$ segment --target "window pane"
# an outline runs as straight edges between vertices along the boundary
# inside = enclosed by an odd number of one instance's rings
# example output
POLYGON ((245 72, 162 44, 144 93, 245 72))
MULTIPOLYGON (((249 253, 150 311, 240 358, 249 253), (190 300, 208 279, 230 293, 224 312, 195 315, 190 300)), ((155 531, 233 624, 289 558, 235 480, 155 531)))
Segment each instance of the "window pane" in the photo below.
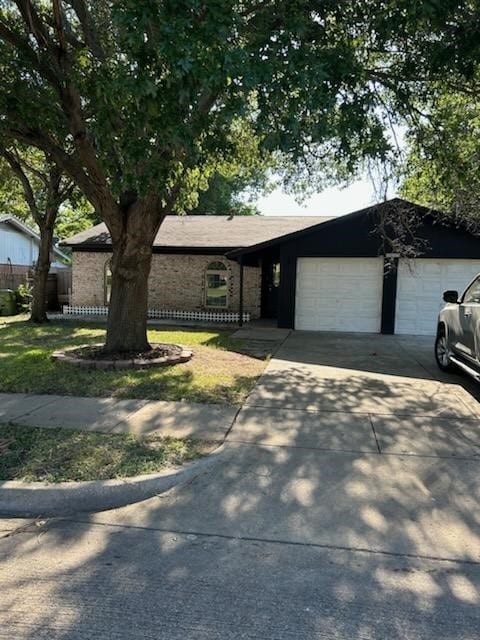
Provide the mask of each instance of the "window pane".
POLYGON ((111 295, 112 277, 110 261, 106 264, 105 269, 105 281, 104 283, 105 287, 104 292, 105 290, 105 305, 109 305, 111 295))
POLYGON ((477 279, 470 287, 465 294, 463 302, 466 303, 480 303, 480 279, 477 279))
POLYGON ((227 307, 227 277, 221 274, 207 274, 207 278, 206 305, 212 307, 227 307))
POLYGON ((275 263, 273 266, 273 286, 277 289, 280 285, 280 263, 275 263))

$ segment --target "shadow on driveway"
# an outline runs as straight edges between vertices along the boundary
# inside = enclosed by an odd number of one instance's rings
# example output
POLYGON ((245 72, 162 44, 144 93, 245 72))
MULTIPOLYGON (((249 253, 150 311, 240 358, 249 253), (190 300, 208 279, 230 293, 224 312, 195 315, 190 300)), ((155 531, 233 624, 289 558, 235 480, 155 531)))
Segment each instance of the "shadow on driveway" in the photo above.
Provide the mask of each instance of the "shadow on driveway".
POLYGON ((20 533, 0 541, 0 638, 27 640, 83 640, 87 638, 191 640, 316 640, 330 638, 345 640, 477 640, 480 621, 480 479, 474 406, 462 397, 466 390, 453 376, 444 383, 428 372, 426 356, 411 355, 412 344, 402 339, 367 339, 363 346, 338 353, 337 339, 304 341, 304 356, 300 354, 302 335, 294 334, 271 362, 233 428, 226 457, 215 470, 162 496, 119 510, 48 523, 41 534, 20 533), (470 430, 466 440, 457 434, 466 424, 470 430))

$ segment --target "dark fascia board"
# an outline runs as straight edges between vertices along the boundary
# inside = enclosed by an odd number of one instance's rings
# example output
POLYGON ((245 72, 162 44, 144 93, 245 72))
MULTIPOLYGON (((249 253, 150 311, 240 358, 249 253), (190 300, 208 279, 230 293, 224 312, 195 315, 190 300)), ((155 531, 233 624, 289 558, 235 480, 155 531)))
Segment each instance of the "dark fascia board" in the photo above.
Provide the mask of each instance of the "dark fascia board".
MULTIPOLYGON (((232 247, 191 247, 153 246, 152 251, 153 254, 173 254, 177 255, 181 254, 186 255, 190 254, 197 255, 219 255, 226 256, 232 249, 232 247)), ((101 253, 112 253, 112 244, 83 243, 85 244, 71 245, 72 252, 101 253)))
MULTIPOLYGON (((226 254, 228 259, 237 260, 242 256, 261 251, 272 246, 303 237, 320 229, 328 228, 336 225, 340 225, 344 223, 374 212, 380 207, 384 207, 394 204, 401 204, 416 207, 422 215, 426 216, 436 212, 434 210, 400 198, 394 198, 387 201, 369 206, 363 209, 316 224, 301 230, 290 233, 258 244, 232 250, 226 254)), ((442 212, 436 211, 442 215, 446 215, 442 212)))

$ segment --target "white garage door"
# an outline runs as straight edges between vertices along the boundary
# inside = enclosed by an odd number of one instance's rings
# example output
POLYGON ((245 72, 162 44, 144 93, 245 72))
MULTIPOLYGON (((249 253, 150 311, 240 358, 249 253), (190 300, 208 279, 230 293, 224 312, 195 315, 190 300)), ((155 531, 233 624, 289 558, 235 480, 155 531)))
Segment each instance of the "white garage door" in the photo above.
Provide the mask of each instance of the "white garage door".
POLYGON ((480 260, 426 259, 418 259, 414 260, 400 259, 398 276, 395 327, 395 333, 406 334, 435 335, 436 331, 436 324, 438 312, 444 304, 442 297, 443 292, 448 289, 463 291, 474 276, 480 273, 480 260))
POLYGON ((298 258, 297 266, 295 328, 301 330, 309 330, 355 332, 379 332, 381 323, 381 308, 383 277, 383 262, 381 258, 298 258))

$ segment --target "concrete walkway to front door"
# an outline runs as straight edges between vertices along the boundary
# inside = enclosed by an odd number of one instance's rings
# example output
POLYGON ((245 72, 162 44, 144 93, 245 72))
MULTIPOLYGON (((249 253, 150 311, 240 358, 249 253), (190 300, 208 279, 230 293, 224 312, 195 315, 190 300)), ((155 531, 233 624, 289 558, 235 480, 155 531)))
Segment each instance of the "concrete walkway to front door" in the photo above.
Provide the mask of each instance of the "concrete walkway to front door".
POLYGON ((351 334, 317 334, 293 332, 278 350, 246 402, 227 437, 227 455, 214 470, 165 495, 123 509, 47 523, 43 537, 27 532, 1 541, 1 579, 11 637, 30 639, 39 628, 48 639, 96 637, 188 639, 337 640, 474 640, 480 627, 480 417, 476 386, 460 376, 439 376, 433 364, 431 339, 351 334))

